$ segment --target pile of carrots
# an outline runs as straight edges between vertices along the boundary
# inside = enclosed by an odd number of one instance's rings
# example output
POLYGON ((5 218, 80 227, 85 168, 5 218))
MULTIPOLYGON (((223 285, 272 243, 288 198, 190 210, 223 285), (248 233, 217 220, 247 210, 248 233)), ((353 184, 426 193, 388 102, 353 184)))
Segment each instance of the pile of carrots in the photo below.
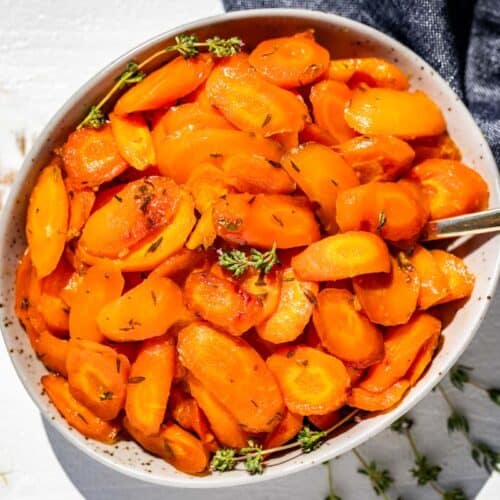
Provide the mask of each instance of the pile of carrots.
POLYGON ((265 40, 250 52, 217 59, 207 53, 173 59, 121 94, 103 127, 75 129, 40 174, 30 198, 26 226, 28 247, 17 269, 16 311, 39 358, 52 373, 41 378, 45 392, 69 424, 84 435, 110 444, 125 434, 181 471, 197 474, 207 470, 211 453, 222 447, 241 448, 251 439, 269 449, 293 439, 305 423, 323 430, 334 423, 345 406, 371 412, 387 410, 399 402, 424 373, 440 342, 441 324, 436 306, 470 296, 475 279, 461 259, 446 251, 421 247, 418 239, 426 221, 485 209, 489 190, 480 175, 460 161, 460 152, 447 134, 441 109, 424 92, 408 90, 407 76, 391 62, 375 58, 333 59, 309 31, 292 36, 265 40), (224 258, 246 259, 265 254, 272 257, 267 266, 229 267, 224 258))

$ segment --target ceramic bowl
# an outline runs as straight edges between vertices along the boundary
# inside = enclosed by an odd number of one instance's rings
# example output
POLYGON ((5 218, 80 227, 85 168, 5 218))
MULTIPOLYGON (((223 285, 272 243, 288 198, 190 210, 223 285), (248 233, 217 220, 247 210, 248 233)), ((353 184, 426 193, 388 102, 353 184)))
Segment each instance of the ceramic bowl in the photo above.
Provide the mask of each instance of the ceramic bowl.
POLYGON ((15 264, 25 248, 24 225, 29 195, 39 171, 46 163, 53 148, 62 144, 68 134, 80 120, 85 112, 108 88, 129 60, 141 61, 154 52, 172 42, 174 36, 181 33, 195 33, 200 37, 239 35, 250 48, 262 39, 294 33, 309 28, 315 29, 318 41, 329 49, 333 57, 379 56, 396 63, 410 76, 412 87, 421 89, 437 102, 445 115, 449 132, 461 149, 465 162, 479 172, 490 186, 490 206, 498 206, 500 197, 497 168, 488 145, 466 108, 442 78, 427 64, 410 50, 391 38, 367 26, 338 16, 303 10, 275 10, 245 11, 217 16, 185 25, 157 37, 121 56, 80 88, 50 121, 27 156, 13 186, 2 216, 0 228, 0 256, 1 270, 0 295, 3 336, 20 379, 45 418, 69 441, 99 462, 125 474, 147 481, 177 487, 224 487, 281 477, 307 468, 347 452, 386 428, 423 398, 446 373, 471 341, 487 310, 489 296, 494 293, 499 267, 500 236, 474 238, 458 248, 477 280, 473 295, 464 306, 455 313, 450 310, 449 321, 443 333, 445 342, 427 372, 397 407, 390 411, 366 419, 327 441, 322 447, 307 455, 301 455, 296 452, 274 459, 263 475, 251 476, 243 471, 209 474, 197 477, 181 473, 162 460, 149 455, 133 442, 123 441, 111 447, 85 438, 68 426, 42 392, 39 379, 47 371, 34 355, 23 330, 14 315, 15 264))

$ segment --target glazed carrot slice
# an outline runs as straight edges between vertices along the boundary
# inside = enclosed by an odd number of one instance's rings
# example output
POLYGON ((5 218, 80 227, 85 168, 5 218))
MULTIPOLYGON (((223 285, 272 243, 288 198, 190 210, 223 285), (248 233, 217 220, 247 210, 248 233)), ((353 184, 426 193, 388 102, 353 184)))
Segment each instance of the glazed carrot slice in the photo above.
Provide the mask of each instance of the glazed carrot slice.
POLYGON ((371 87, 380 87, 401 90, 407 90, 408 86, 408 80, 405 74, 395 65, 381 58, 369 57, 365 58, 336 59, 331 61, 329 66, 327 75, 329 79, 346 83, 358 85, 363 82, 371 87))
POLYGON ((85 436, 106 443, 111 444, 115 442, 120 428, 116 423, 104 421, 94 414, 87 408, 76 400, 71 394, 68 382, 62 377, 55 375, 46 375, 41 378, 43 387, 54 405, 67 422, 85 436))
POLYGON ((118 257, 126 255, 129 248, 141 241, 144 237, 165 225, 172 219, 176 211, 181 195, 181 190, 172 180, 162 177, 152 176, 135 181, 128 184, 106 204, 92 214, 85 225, 79 242, 88 252, 97 256, 108 257, 118 257))
POLYGON ((437 136, 417 138, 409 143, 415 152, 415 164, 419 164, 425 160, 435 158, 454 160, 461 161, 461 153, 453 139, 446 132, 437 136))
POLYGON ((203 380, 204 385, 210 388, 211 393, 216 395, 217 399, 235 418, 243 430, 253 432, 267 432, 273 429, 281 417, 284 408, 281 394, 272 374, 259 354, 243 340, 220 332, 203 324, 191 324, 179 332, 177 348, 181 362, 197 378, 203 380))
POLYGON ((301 144, 304 143, 312 142, 320 144, 331 147, 332 146, 337 145, 338 141, 333 138, 326 130, 324 130, 314 123, 306 123, 304 128, 299 134, 299 141, 301 144))
POLYGON ((408 371, 405 377, 409 382, 411 386, 415 385, 421 377, 430 363, 439 344, 440 338, 440 333, 438 330, 422 347, 408 371))
POLYGON ((66 365, 70 392, 75 398, 100 418, 107 421, 115 419, 124 405, 130 365, 127 357, 121 354, 117 354, 114 349, 92 341, 80 340, 71 340, 68 347, 66 365))
POLYGON ((96 320, 99 330, 109 339, 116 342, 144 340, 164 334, 172 324, 179 320, 182 303, 182 293, 177 284, 168 278, 153 275, 144 280, 141 284, 133 288, 120 297, 108 303, 98 312, 96 320))
POLYGON ((239 336, 255 325, 261 316, 263 308, 263 304, 258 297, 246 292, 234 283, 209 272, 201 271, 195 271, 187 278, 184 289, 184 299, 188 308, 197 315, 233 335, 239 336))
POLYGON ((296 186, 293 180, 279 163, 271 163, 263 158, 256 156, 252 156, 239 154, 228 157, 223 163, 222 167, 224 171, 224 179, 226 183, 242 193, 248 193, 257 194, 261 193, 278 194, 289 194, 295 191, 296 186))
POLYGON ((440 304, 469 297, 472 293, 475 281, 475 277, 470 271, 462 259, 448 252, 441 250, 435 249, 430 251, 441 272, 445 276, 447 294, 436 303, 440 304))
POLYGON ((75 294, 70 311, 69 320, 69 325, 70 337, 73 339, 82 339, 93 340, 97 342, 103 341, 104 337, 98 326, 96 318, 99 311, 108 303, 120 297, 124 285, 124 281, 120 271, 113 268, 100 265, 96 265, 88 269, 82 281, 75 294))
POLYGON ((289 411, 286 411, 284 416, 275 429, 267 435, 263 444, 264 449, 268 449, 281 446, 281 445, 285 444, 291 440, 299 433, 302 428, 303 422, 303 418, 301 415, 297 415, 289 411))
POLYGON ((206 90, 210 103, 218 109, 227 120, 242 131, 255 133, 265 137, 278 133, 287 132, 296 132, 302 129, 308 115, 308 111, 304 102, 291 92, 272 84, 262 77, 245 61, 241 54, 230 59, 228 63, 216 67, 209 77, 206 84, 206 90))
POLYGON ((315 41, 313 31, 309 30, 292 36, 268 39, 258 44, 249 57, 249 63, 265 78, 271 82, 283 88, 292 88, 306 85, 322 77, 327 70, 330 58, 329 52, 315 41))
POLYGON ((171 422, 162 425, 158 434, 148 436, 133 426, 129 419, 125 418, 123 423, 129 434, 146 450, 162 458, 178 470, 191 474, 201 473, 207 468, 208 462, 208 454, 202 442, 190 433, 179 426, 171 422))
POLYGON ((34 347, 37 354, 47 368, 52 371, 65 376, 67 375, 66 363, 68 352, 69 343, 67 340, 61 339, 51 334, 48 330, 44 330, 39 335, 34 347))
POLYGON ((174 136, 170 136, 155 144, 158 166, 163 175, 170 177, 179 183, 185 183, 195 168, 202 163, 219 161, 224 158, 236 154, 244 154, 261 156, 272 161, 279 161, 282 153, 282 148, 280 144, 274 141, 236 130, 210 129, 193 130, 185 130, 174 136))
POLYGON ((318 284, 313 282, 301 281, 296 277, 292 268, 288 268, 283 271, 282 277, 281 292, 279 298, 279 302, 275 311, 267 320, 257 326, 257 331, 260 337, 268 341, 278 344, 295 340, 303 331, 310 319, 316 302, 316 298, 318 291, 318 284))
POLYGON ((428 214, 423 198, 416 196, 414 190, 405 182, 372 182, 343 191, 337 196, 336 211, 337 222, 341 231, 363 230, 379 234, 383 239, 391 241, 408 240, 416 238, 419 234, 427 221, 428 214))
POLYGON ((69 202, 69 216, 67 236, 67 240, 70 240, 80 235, 81 230, 89 217, 93 207, 96 197, 95 193, 91 189, 75 190, 66 184, 69 202))
POLYGON ((217 234, 225 240, 233 243, 268 248, 275 244, 277 248, 291 248, 308 244, 317 241, 320 237, 319 228, 310 205, 305 198, 296 196, 261 194, 256 195, 244 194, 229 194, 223 199, 219 199, 213 206, 213 217, 217 234))
POLYGON ((366 376, 359 385, 363 390, 374 392, 383 392, 404 377, 415 360, 420 350, 430 338, 438 334, 441 330, 441 321, 426 313, 416 313, 407 324, 394 327, 388 330, 384 338, 385 355, 383 360, 369 369, 366 376))
POLYGON ((379 136, 363 136, 355 137, 338 145, 336 149, 348 164, 355 170, 361 183, 365 183, 375 181, 392 181, 396 180, 406 173, 410 167, 415 157, 415 151, 404 141, 396 137, 388 135, 381 135, 379 136))
POLYGON ((413 168, 407 176, 408 180, 420 184, 429 203, 431 219, 439 219, 473 212, 486 209, 488 205, 489 192, 487 184, 477 172, 458 161, 441 159, 431 159, 423 162, 413 168))
POLYGON ((328 233, 333 233, 337 230, 335 201, 339 192, 345 189, 358 186, 359 182, 353 169, 336 153, 326 146, 313 143, 308 143, 302 145, 286 154, 281 162, 284 169, 311 201, 320 205, 319 216, 328 233))
POLYGON ((147 436, 157 434, 164 419, 172 380, 174 375, 176 358, 174 340, 169 336, 163 336, 144 341, 136 359, 132 364, 128 381, 125 411, 128 419, 134 427, 147 436))
POLYGON ((412 92, 380 88, 362 88, 353 92, 349 105, 346 107, 344 115, 347 123, 350 127, 361 134, 376 135, 393 135, 403 139, 412 139, 417 137, 438 135, 445 131, 446 125, 441 110, 426 94, 419 90, 412 92))
POLYGON ((407 380, 400 380, 383 391, 376 393, 369 391, 359 387, 354 387, 348 398, 348 405, 354 408, 358 408, 367 411, 384 411, 396 405, 403 397, 411 385, 407 380))
POLYGON ((315 123, 322 129, 337 143, 341 143, 350 139, 357 135, 356 133, 346 121, 344 114, 344 109, 351 98, 352 92, 345 84, 331 80, 327 80, 316 84, 311 88, 310 99, 312 106, 315 123))
POLYGON ((240 448, 246 446, 249 435, 239 426, 237 420, 229 412, 203 385, 200 381, 195 378, 192 374, 188 374, 188 382, 191 393, 204 413, 210 424, 210 427, 217 439, 223 445, 232 448, 240 448))
POLYGON ((225 181, 225 176, 223 171, 219 168, 209 163, 203 163, 194 169, 184 187, 192 194, 195 201, 195 207, 201 214, 211 209, 213 203, 219 198, 227 194, 229 191, 225 181))
POLYGON ((317 429, 322 430, 326 430, 336 424, 340 419, 340 415, 339 411, 333 411, 324 415, 309 415, 307 418, 317 429))
POLYGON ((106 124, 99 129, 81 128, 71 133, 62 149, 62 156, 65 170, 68 176, 68 182, 74 189, 82 189, 95 187, 114 178, 123 172, 128 166, 127 162, 121 156, 110 125, 106 124))
POLYGON ((372 322, 386 326, 397 325, 405 323, 409 320, 416 308, 420 287, 418 276, 413 266, 401 251, 396 258, 391 257, 391 272, 386 274, 381 273, 358 276, 353 279, 354 290, 364 312, 372 322))
POLYGON ((186 248, 193 250, 202 248, 206 250, 212 246, 217 236, 214 225, 211 212, 207 211, 201 215, 186 244, 186 248))
POLYGON ((198 56, 186 59, 181 56, 177 57, 157 70, 151 73, 143 80, 129 89, 117 102, 114 109, 115 113, 122 116, 135 112, 159 109, 172 104, 177 100, 194 91, 208 76, 213 66, 213 58, 208 54, 201 52, 198 56))
POLYGON ((365 369, 361 369, 355 368, 349 365, 346 365, 346 369, 347 369, 350 380, 352 386, 356 385, 361 378, 365 375, 366 370, 365 369))
POLYGON ((352 231, 327 237, 310 245, 302 252, 292 258, 292 266, 299 279, 314 281, 334 281, 370 273, 389 273, 391 266, 390 258, 387 247, 381 238, 374 234, 362 231, 352 231))
POLYGON ((424 310, 434 305, 442 299, 448 294, 448 285, 447 280, 431 252, 420 245, 416 245, 412 253, 408 258, 412 266, 414 267, 420 282, 420 288, 417 303, 418 308, 424 310))
POLYGON ((193 268, 197 267, 203 263, 205 259, 204 253, 184 248, 170 256, 152 271, 150 275, 155 275, 170 278, 177 276, 184 273, 193 268))
POLYGON ((151 134, 146 121, 141 115, 120 116, 115 113, 110 113, 109 118, 112 131, 115 138, 118 149, 122 157, 133 167, 141 171, 152 165, 156 164, 155 152, 152 139, 151 134))
POLYGON ((55 269, 64 249, 68 226, 68 199, 61 171, 57 161, 55 161, 41 171, 41 172, 31 194, 28 208, 26 226, 26 234, 32 262, 39 278, 49 275, 55 269))
POLYGON ((325 414, 338 409, 345 404, 350 386, 349 378, 343 363, 333 356, 307 346, 300 345, 281 348, 266 361, 269 368, 276 378, 283 394, 286 406, 289 411, 303 416, 319 414, 325 414))
POLYGON ((328 288, 320 292, 317 299, 318 307, 314 309, 313 315, 314 323, 322 344, 332 354, 348 364, 358 368, 364 368, 378 362, 383 358, 384 350, 384 345, 382 333, 363 315, 356 308, 354 302, 354 296, 347 290, 328 288))
POLYGON ((269 137, 279 143, 282 147, 284 152, 287 152, 293 148, 299 145, 299 132, 285 132, 281 133, 275 134, 269 137))

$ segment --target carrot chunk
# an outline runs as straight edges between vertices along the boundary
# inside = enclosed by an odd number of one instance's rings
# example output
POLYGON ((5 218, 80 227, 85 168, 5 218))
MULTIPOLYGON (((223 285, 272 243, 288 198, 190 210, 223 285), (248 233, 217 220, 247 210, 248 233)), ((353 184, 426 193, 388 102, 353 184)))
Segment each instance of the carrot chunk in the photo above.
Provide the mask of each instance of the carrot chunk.
POLYGON ((278 447, 285 444, 294 438, 299 433, 302 428, 303 422, 303 418, 301 415, 297 415, 289 411, 285 411, 285 415, 273 431, 269 433, 266 437, 263 445, 264 449, 278 447))
POLYGON ((156 275, 152 275, 120 297, 104 305, 97 315, 97 325, 102 334, 111 340, 116 342, 144 340, 164 334, 172 324, 180 318, 180 311, 182 307, 182 293, 179 287, 172 280, 156 275))
POLYGON ((349 406, 367 411, 384 411, 396 405, 403 397, 411 385, 407 380, 400 380, 381 392, 374 393, 359 387, 354 387, 348 398, 348 402, 349 406))
POLYGON ((309 30, 292 36, 268 39, 258 44, 249 57, 249 63, 265 78, 271 82, 283 88, 292 88, 306 85, 321 78, 327 70, 330 58, 329 52, 315 41, 313 31, 309 30))
POLYGON ((40 333, 34 346, 37 354, 47 368, 52 371, 60 374, 66 377, 67 373, 66 363, 68 352, 69 344, 68 340, 61 339, 53 335, 49 331, 45 330, 40 333))
POLYGON ((196 268, 205 261, 204 253, 184 248, 176 253, 168 257, 151 272, 152 275, 156 275, 173 279, 180 275, 190 271, 192 268, 196 268))
POLYGON ((266 361, 270 369, 276 378, 283 394, 286 406, 289 411, 303 416, 321 414, 325 414, 338 409, 346 403, 348 391, 350 387, 349 377, 343 363, 333 356, 307 346, 300 345, 281 348, 266 361))
POLYGON ((390 258, 387 247, 381 238, 374 234, 361 231, 351 231, 346 233, 330 236, 310 245, 302 252, 292 258, 292 266, 295 272, 300 279, 312 281, 334 281, 370 273, 389 273, 391 266, 390 258))
POLYGON ((339 411, 333 411, 324 415, 309 415, 307 418, 317 429, 322 430, 326 430, 336 424, 340 419, 340 415, 339 411))
POLYGON ((243 340, 220 332, 203 324, 191 324, 179 332, 178 341, 178 350, 181 362, 197 379, 201 380, 236 419, 243 430, 253 432, 267 432, 273 429, 281 417, 284 408, 281 394, 272 374, 259 354, 243 340))
POLYGON ((364 368, 378 362, 383 358, 384 350, 384 343, 382 333, 363 315, 356 308, 354 302, 354 296, 347 290, 328 288, 322 290, 318 296, 318 306, 313 313, 314 324, 322 343, 330 353, 350 365, 360 368, 364 368))
POLYGON ((181 56, 177 57, 159 69, 151 73, 143 80, 129 89, 117 102, 114 109, 115 113, 122 116, 135 112, 159 109, 172 104, 178 99, 183 97, 195 90, 208 76, 213 66, 213 58, 208 54, 202 53, 197 56, 187 59, 181 56))
POLYGON ((176 358, 175 353, 175 345, 173 340, 169 335, 146 340, 142 345, 136 359, 132 364, 128 381, 125 408, 125 412, 130 423, 142 433, 147 436, 157 434, 164 419, 172 381, 175 371, 176 358))
POLYGON ((111 444, 115 442, 120 428, 116 423, 104 421, 75 399, 70 392, 68 382, 63 378, 53 374, 43 376, 41 380, 42 384, 50 399, 59 412, 71 426, 75 428, 82 434, 87 437, 106 443, 111 444))
POLYGON ((67 241, 79 236, 83 227, 91 213, 96 197, 95 193, 91 189, 75 190, 67 185, 67 189, 69 201, 69 216, 67 237, 67 241))
POLYGON ((439 344, 440 336, 440 331, 436 331, 427 342, 423 345, 405 376, 408 380, 411 386, 415 385, 421 377, 430 363, 439 344))
POLYGON ((425 160, 435 158, 454 160, 461 161, 461 154, 459 148, 447 132, 440 135, 428 137, 417 138, 409 143, 415 152, 415 164, 419 164, 425 160))

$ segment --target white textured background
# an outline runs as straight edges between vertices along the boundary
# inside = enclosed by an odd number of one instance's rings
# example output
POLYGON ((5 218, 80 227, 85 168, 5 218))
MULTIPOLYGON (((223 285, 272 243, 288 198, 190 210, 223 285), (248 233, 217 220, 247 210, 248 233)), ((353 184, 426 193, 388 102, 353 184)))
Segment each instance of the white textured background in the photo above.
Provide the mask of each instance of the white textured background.
MULTIPOLYGON (((43 125, 64 101, 85 81, 115 57, 144 40, 182 23, 222 12, 221 0, 46 0, 0 0, 0 195, 5 194, 22 157, 20 149, 21 136, 29 144, 43 125)), ((4 482, 0 474, 0 499, 69 500, 84 498, 92 500, 172 499, 199 500, 296 499, 323 500, 327 493, 326 470, 321 466, 284 479, 236 489, 204 491, 178 490, 148 485, 116 473, 93 461, 66 442, 45 423, 22 387, 10 363, 4 345, 0 342, 0 472, 7 472, 4 482)), ((412 412, 417 422, 415 434, 422 450, 444 467, 439 481, 445 487, 462 486, 472 498, 486 481, 486 474, 472 463, 464 438, 458 435, 448 438, 446 431, 446 406, 438 394, 432 394, 412 412)), ((391 490, 391 499, 401 494, 405 500, 435 498, 435 494, 428 488, 417 488, 408 471, 411 465, 411 454, 403 438, 386 431, 362 447, 363 453, 391 470, 396 479, 397 489, 391 490)), ((487 382, 500 385, 500 367, 498 362, 500 325, 500 302, 498 294, 485 321, 463 361, 476 367, 476 376, 487 382)), ((479 393, 470 388, 465 397, 450 387, 449 394, 471 417, 473 435, 500 447, 500 408, 496 408, 479 393)), ((349 454, 334 462, 334 473, 337 492, 345 500, 360 500, 376 498, 365 478, 356 473, 357 465, 353 456, 349 454)), ((500 487, 490 487, 489 500, 500 500, 500 487)))

